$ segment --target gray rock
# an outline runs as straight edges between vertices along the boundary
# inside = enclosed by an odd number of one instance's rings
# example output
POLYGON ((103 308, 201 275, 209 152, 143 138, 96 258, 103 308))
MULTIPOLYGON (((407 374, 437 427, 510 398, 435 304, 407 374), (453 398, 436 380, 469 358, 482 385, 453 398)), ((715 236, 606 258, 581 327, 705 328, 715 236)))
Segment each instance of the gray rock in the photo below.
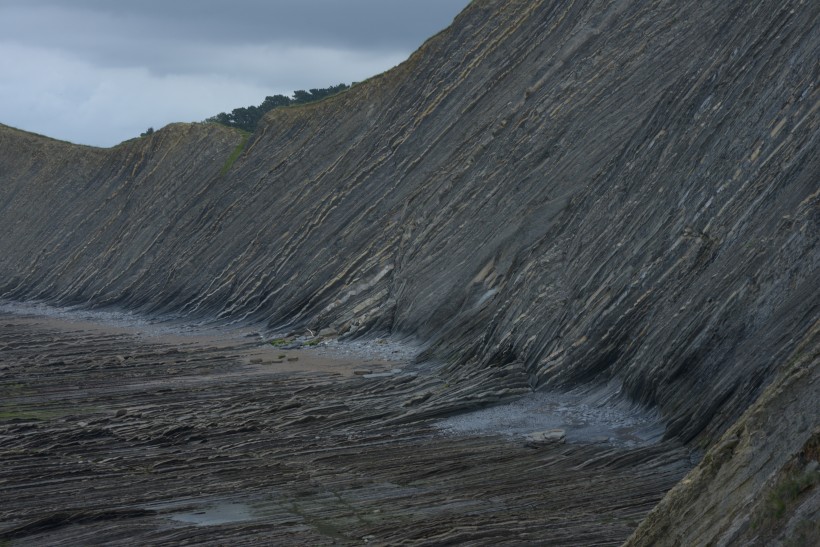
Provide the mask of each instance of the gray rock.
MULTIPOLYGON (((624 396, 657 409, 667 419, 666 438, 710 448, 795 358, 816 355, 820 276, 816 62, 820 21, 816 2, 761 1, 586 2, 563 11, 555 0, 471 2, 452 28, 422 46, 409 62, 318 104, 270 112, 246 144, 240 132, 213 124, 172 124, 146 139, 135 139, 109 149, 77 146, 0 125, 0 234, 0 296, 9 300, 120 308, 151 316, 182 314, 193 319, 235 320, 301 333, 308 324, 334 324, 351 336, 398 336, 419 341, 425 363, 447 363, 438 373, 452 387, 423 402, 434 413, 499 401, 505 388, 575 387, 622 379, 624 396), (238 146, 242 153, 226 175, 222 167, 238 146)), ((800 439, 796 429, 765 430, 779 463, 800 439)), ((777 420, 805 412, 817 424, 817 404, 810 399, 777 420)))
POLYGON ((527 446, 536 447, 552 444, 557 444, 564 443, 566 438, 566 434, 565 430, 557 428, 543 431, 535 432, 525 435, 525 443, 527 446))

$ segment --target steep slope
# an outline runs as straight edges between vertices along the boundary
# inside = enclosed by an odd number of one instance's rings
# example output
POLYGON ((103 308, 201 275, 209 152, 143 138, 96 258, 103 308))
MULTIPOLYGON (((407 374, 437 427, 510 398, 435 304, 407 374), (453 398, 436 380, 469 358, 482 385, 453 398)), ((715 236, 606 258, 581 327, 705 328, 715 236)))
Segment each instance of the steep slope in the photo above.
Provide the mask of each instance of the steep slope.
MULTIPOLYGON (((0 128, 0 147, 3 151, 0 167, 3 180, 0 198, 0 216, 4 228, 3 255, 4 292, 7 297, 59 301, 103 301, 113 290, 122 301, 130 286, 155 260, 152 256, 160 246, 183 234, 174 235, 175 212, 219 194, 218 184, 227 184, 219 175, 221 167, 241 140, 241 135, 216 125, 190 126, 180 124, 168 127, 153 138, 128 142, 110 150, 81 147, 35 137, 6 127, 0 128)), ((128 301, 130 305, 153 298, 156 290, 132 295, 128 301)))
MULTIPOLYGON (((174 126, 107 151, 75 147, 0 128, 0 246, 0 298, 123 307, 141 312, 266 323, 273 329, 330 327, 349 335, 383 332, 415 338, 427 345, 426 356, 449 364, 442 372, 465 384, 496 367, 536 388, 605 384, 663 412, 668 436, 709 447, 756 400, 808 334, 818 315, 818 105, 820 7, 814 2, 761 0, 756 2, 477 0, 443 33, 432 39, 403 65, 322 103, 270 113, 234 165, 226 163, 243 137, 211 125, 174 126)), ((816 423, 818 406, 807 400, 800 408, 816 423)), ((794 433, 789 444, 802 445, 810 433, 794 433)), ((817 376, 816 358, 808 373, 817 376)))
POLYGON ((723 545, 815 545, 820 539, 820 467, 820 433, 816 409, 820 396, 820 378, 817 372, 817 362, 820 357, 820 322, 814 326, 782 369, 778 377, 759 399, 706 455, 700 465, 673 489, 645 520, 626 544, 631 545, 692 545, 708 543, 723 545))

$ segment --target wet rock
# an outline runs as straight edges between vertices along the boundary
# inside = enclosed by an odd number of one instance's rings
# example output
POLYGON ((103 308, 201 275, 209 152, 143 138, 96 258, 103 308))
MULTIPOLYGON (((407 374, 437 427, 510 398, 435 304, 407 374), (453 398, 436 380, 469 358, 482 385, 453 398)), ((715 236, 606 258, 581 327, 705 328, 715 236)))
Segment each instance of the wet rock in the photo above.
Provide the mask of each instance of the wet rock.
POLYGON ((592 444, 604 444, 610 442, 610 437, 606 436, 592 436, 586 441, 592 444))
POLYGON ((562 429, 551 429, 549 430, 530 433, 525 436, 525 445, 532 447, 541 447, 547 445, 564 443, 566 438, 566 432, 562 429))
MULTIPOLYGON (((443 435, 431 428, 422 411, 413 419, 400 403, 419 394, 432 395, 414 409, 433 403, 430 374, 393 375, 368 382, 303 373, 278 374, 270 381, 258 369, 242 366, 244 339, 217 347, 182 344, 179 369, 172 373, 160 358, 169 347, 142 337, 58 331, 22 321, 0 333, 4 362, 11 366, 3 381, 27 386, 25 393, 4 393, 3 404, 39 416, 35 427, 0 416, 0 540, 40 545, 102 543, 111 544, 242 544, 275 543, 303 545, 349 544, 372 535, 374 544, 430 543, 493 544, 510 534, 510 522, 515 522, 516 543, 559 543, 569 537, 595 537, 598 544, 618 544, 634 524, 688 469, 687 452, 675 442, 635 450, 610 447, 547 445, 536 451, 499 436, 443 435), (33 354, 48 356, 49 367, 30 366, 33 354), (110 409, 128 409, 128 419, 109 419, 110 409), (559 515, 554 526, 544 527, 543 514, 559 515), (130 357, 121 365, 111 365, 117 353, 130 357), (115 515, 99 509, 117 507, 115 515), (80 384, 82 404, 75 403, 80 384)), ((457 397, 432 409, 451 413, 457 397)))

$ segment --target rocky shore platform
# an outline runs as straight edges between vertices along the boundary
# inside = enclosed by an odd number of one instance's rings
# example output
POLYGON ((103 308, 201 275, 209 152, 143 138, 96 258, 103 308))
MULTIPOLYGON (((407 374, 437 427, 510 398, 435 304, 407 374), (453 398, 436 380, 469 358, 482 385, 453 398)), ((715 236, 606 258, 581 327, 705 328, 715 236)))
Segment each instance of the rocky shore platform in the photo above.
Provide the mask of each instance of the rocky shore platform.
MULTIPOLYGON (((670 488, 691 468, 688 451, 675 441, 629 443, 587 439, 568 432, 565 441, 534 446, 523 435, 503 433, 503 424, 475 414, 466 421, 494 427, 458 428, 465 405, 446 404, 449 386, 432 365, 415 363, 388 343, 355 343, 344 352, 344 342, 333 341, 309 349, 284 349, 247 333, 166 332, 147 325, 115 325, 73 317, 4 311, 0 311, 0 545, 260 543, 312 545, 345 544, 487 544, 616 545, 622 543, 670 488)), ((515 403, 530 413, 554 399, 515 403)))

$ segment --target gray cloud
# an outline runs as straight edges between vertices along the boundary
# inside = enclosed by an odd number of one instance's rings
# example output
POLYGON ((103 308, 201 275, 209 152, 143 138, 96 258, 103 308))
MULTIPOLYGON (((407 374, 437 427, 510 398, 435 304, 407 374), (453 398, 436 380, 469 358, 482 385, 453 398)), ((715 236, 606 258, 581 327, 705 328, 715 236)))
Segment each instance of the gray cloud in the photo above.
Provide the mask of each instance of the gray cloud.
POLYGON ((467 4, 467 0, 226 0, 171 1, 167 0, 141 0, 137 2, 120 2, 108 0, 73 0, 69 3, 62 0, 6 0, 4 6, 31 9, 59 9, 85 15, 96 14, 118 20, 127 25, 150 26, 158 33, 190 39, 203 39, 210 42, 238 42, 262 43, 274 40, 299 41, 357 47, 398 47, 403 49, 418 46, 419 36, 425 37, 442 28, 467 4))
POLYGON ((172 121, 196 121, 221 111, 260 102, 266 95, 360 80, 387 69, 404 59, 427 38, 448 25, 469 0, 213 0, 114 2, 109 0, 4 0, 0 5, 0 122, 60 138, 97 145, 111 145, 139 133, 149 125, 159 126, 172 121))

